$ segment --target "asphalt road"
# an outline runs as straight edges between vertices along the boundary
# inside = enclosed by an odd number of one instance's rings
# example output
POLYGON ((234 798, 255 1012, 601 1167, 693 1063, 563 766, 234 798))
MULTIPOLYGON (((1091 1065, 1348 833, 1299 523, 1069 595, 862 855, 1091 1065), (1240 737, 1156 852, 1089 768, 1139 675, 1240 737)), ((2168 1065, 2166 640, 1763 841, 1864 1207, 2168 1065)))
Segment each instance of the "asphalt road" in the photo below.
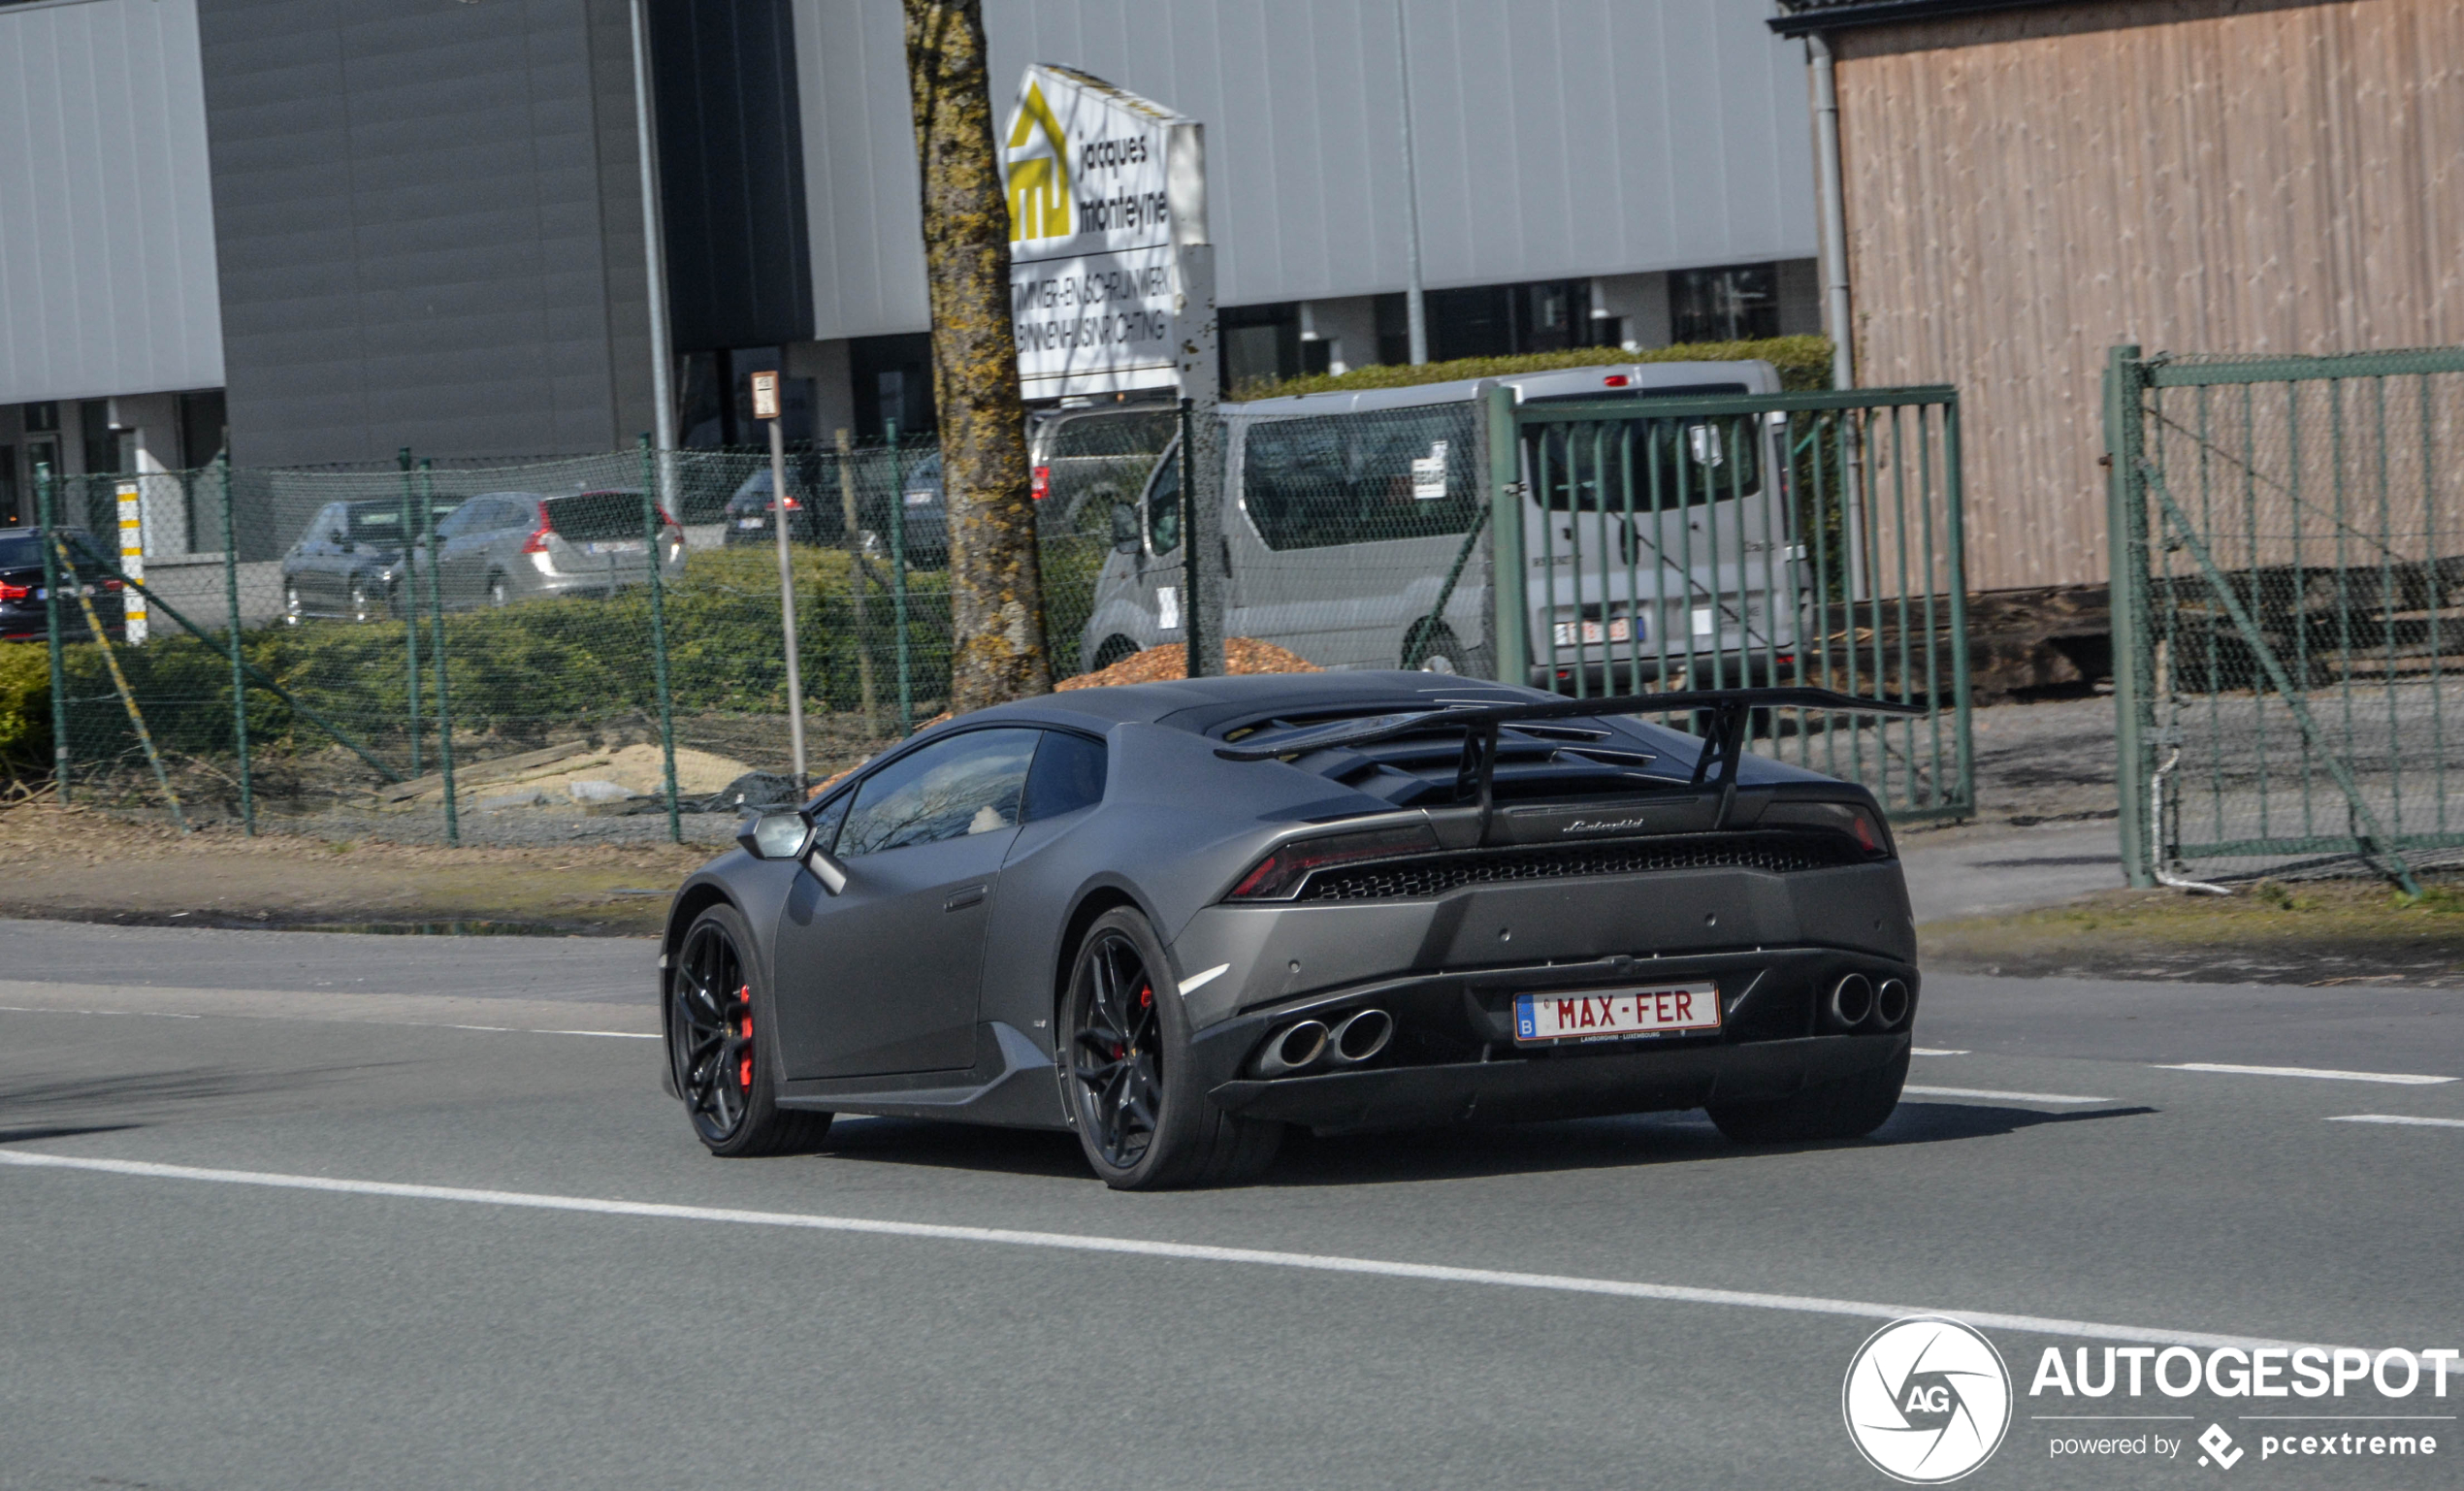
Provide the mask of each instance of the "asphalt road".
POLYGON ((844 1120, 822 1154, 750 1163, 706 1158, 658 1084, 637 944, 0 926, 0 1488, 599 1487, 762 1484, 847 1487, 1884 1487, 1842 1427, 1841 1379, 1861 1343, 1896 1313, 1947 1312, 1979 1321, 2010 1366, 2018 1400, 2007 1442, 1967 1486, 2144 1485, 2206 1479, 2195 1438, 2212 1423, 2233 1438, 2231 1479, 2288 1485, 2450 1486, 2458 1477, 2463 1389, 2286 1399, 2028 1395, 2045 1348, 2266 1341, 2381 1348, 2462 1347, 2464 992, 1937 980, 1928 985, 1910 1097, 1871 1143, 1752 1151, 1726 1144, 1699 1114, 1294 1144, 1266 1183, 1233 1190, 1125 1197, 1088 1180, 1070 1139, 885 1120, 844 1120), (2361 1427, 2437 1436, 2430 1459, 2258 1457, 2262 1434, 2361 1427), (2053 1455, 2082 1431, 2188 1443, 2175 1454, 2053 1455), (2371 1425, 2282 1424, 2245 1414, 2362 1415, 2371 1425), (2343 1077, 2178 1067, 2328 1068, 2343 1077))

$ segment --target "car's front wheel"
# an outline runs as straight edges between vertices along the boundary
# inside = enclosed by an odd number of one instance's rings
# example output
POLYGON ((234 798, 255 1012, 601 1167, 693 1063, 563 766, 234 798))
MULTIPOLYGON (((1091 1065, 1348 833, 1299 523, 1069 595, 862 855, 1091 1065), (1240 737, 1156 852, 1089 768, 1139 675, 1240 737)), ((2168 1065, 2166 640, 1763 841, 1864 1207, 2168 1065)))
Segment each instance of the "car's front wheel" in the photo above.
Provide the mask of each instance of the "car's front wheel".
POLYGON ((831 1114, 779 1108, 777 1065, 768 1053, 768 1001, 756 992, 749 925, 733 907, 720 904, 703 911, 688 929, 669 976, 665 1030, 673 1082, 699 1140, 715 1156, 739 1157, 797 1152, 817 1147, 830 1126, 831 1114))
POLYGON ((358 623, 366 623, 375 619, 376 606, 364 581, 353 581, 349 593, 349 607, 352 620, 358 623))
POLYGON ((1881 1067, 1844 1079, 1811 1086, 1785 1099, 1708 1105, 1708 1116, 1726 1138, 1741 1143, 1796 1143, 1862 1138, 1883 1125, 1898 1104, 1910 1061, 1909 1052, 1903 1050, 1894 1060, 1881 1067))
POLYGON ((1214 1106, 1188 1070, 1190 1030, 1160 944, 1143 914, 1125 907, 1107 912, 1090 926, 1075 956, 1059 1027, 1065 1036, 1059 1063, 1064 1101, 1090 1166, 1106 1183, 1120 1190, 1228 1183, 1255 1177, 1272 1162, 1281 1137, 1282 1124, 1236 1118, 1214 1106))

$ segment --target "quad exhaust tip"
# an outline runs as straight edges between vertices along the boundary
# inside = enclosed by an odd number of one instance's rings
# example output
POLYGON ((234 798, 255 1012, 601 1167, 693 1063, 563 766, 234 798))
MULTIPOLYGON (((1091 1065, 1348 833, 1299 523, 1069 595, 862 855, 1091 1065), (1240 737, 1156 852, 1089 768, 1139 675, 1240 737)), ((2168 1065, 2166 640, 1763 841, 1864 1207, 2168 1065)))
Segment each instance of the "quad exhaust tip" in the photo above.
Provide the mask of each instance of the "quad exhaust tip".
POLYGON ((1327 1055, 1330 1063, 1339 1066, 1355 1066, 1370 1060, 1381 1053, 1391 1041, 1395 1030, 1395 1022, 1391 1015, 1381 1009, 1372 1008, 1358 1011, 1343 1019, 1332 1028, 1327 1055))
POLYGON ((1296 1074, 1317 1064, 1328 1051, 1330 1031, 1326 1025, 1317 1020, 1305 1020, 1288 1026, 1271 1037, 1255 1061, 1256 1074, 1269 1079, 1296 1074))
POLYGON ((1272 1034, 1251 1065, 1257 1076, 1269 1079, 1299 1075, 1319 1067, 1345 1068, 1361 1065, 1380 1054, 1392 1041, 1396 1026, 1392 1016, 1382 1009, 1371 1008, 1350 1012, 1330 1025, 1315 1019, 1300 1021, 1272 1034))
POLYGON ((1882 981, 1876 989, 1874 999, 1874 1019, 1883 1029, 1893 1029, 1903 1023, 1910 1014, 1912 997, 1906 982, 1897 978, 1889 978, 1882 981))
POLYGON ((1852 1028, 1864 1022, 1875 1010, 1876 1000, 1875 989, 1871 980, 1860 973, 1850 973, 1837 980, 1829 997, 1830 1013, 1839 1026, 1852 1028))

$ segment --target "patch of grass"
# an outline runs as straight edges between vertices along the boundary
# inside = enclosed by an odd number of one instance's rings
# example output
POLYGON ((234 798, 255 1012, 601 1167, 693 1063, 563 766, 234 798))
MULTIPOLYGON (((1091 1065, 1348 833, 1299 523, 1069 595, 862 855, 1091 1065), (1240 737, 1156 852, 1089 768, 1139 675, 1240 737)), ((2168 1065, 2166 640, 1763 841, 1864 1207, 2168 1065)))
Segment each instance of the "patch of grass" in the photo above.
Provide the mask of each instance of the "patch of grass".
POLYGON ((2259 882, 2228 897, 2194 895, 2172 891, 2109 892, 2072 905, 1933 924, 1920 930, 1923 962, 1929 968, 2013 974, 2179 978, 2211 982, 2327 983, 2369 982, 2464 986, 2464 881, 2428 881, 2419 898, 2392 892, 2381 883, 2360 881, 2259 882))

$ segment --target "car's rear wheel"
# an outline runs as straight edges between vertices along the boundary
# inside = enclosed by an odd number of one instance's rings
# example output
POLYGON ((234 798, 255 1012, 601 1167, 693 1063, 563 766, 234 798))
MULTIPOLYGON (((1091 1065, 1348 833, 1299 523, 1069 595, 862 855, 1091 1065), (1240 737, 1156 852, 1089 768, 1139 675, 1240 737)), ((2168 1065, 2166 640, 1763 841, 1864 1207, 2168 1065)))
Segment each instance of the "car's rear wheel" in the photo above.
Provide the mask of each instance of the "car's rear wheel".
POLYGON ((1125 906, 1107 912, 1090 926, 1073 960, 1060 1026, 1065 1038, 1059 1063, 1064 1102, 1092 1170, 1108 1184, 1119 1190, 1227 1183, 1252 1178, 1270 1165, 1282 1136, 1281 1123, 1239 1118, 1216 1108, 1192 1079, 1188 1066, 1190 1031, 1159 942, 1143 915, 1125 906))
POLYGON ((707 908, 689 927, 670 974, 665 1027, 672 1076, 697 1136, 713 1155, 739 1157, 796 1152, 817 1146, 830 1126, 830 1114, 781 1109, 777 1104, 777 1067, 767 1049, 769 1003, 757 992, 749 951, 753 943, 746 921, 729 905, 707 908))
POLYGON ((494 608, 502 609, 508 604, 510 600, 507 579, 502 574, 491 574, 488 580, 487 593, 489 604, 494 608))
POLYGON ((1904 1049, 1894 1060, 1881 1067, 1852 1077, 1809 1086, 1790 1097, 1771 1101, 1708 1105, 1709 1118, 1726 1137, 1740 1143, 1786 1143, 1862 1138, 1879 1128, 1891 1116, 1899 1101, 1910 1059, 1904 1049))

